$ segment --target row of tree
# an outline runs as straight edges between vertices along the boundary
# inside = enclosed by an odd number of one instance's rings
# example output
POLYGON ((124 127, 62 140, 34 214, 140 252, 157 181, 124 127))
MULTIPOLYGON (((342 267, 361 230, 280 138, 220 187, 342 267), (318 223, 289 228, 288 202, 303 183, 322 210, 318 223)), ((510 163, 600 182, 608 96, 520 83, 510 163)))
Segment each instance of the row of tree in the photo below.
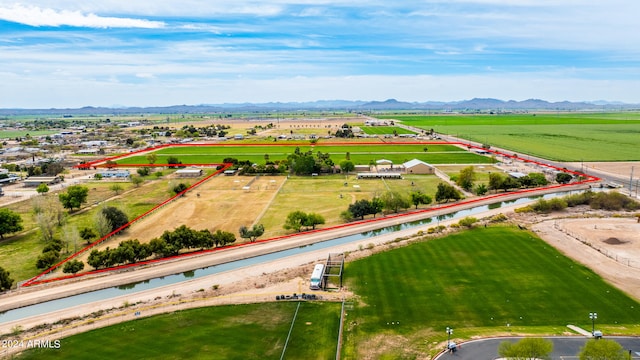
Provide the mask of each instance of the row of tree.
MULTIPOLYGON (((452 176, 452 179, 458 186, 466 191, 473 191, 478 195, 484 195, 490 190, 501 190, 506 191, 514 189, 544 186, 548 184, 548 181, 543 173, 530 173, 519 178, 516 178, 499 173, 489 173, 489 185, 479 184, 474 187, 477 176, 473 166, 463 168, 457 176, 452 176)), ((559 173, 556 177, 556 181, 560 183, 568 183, 573 177, 566 173, 559 173)))
POLYGON ((325 223, 325 219, 322 215, 315 213, 306 213, 302 211, 297 210, 290 213, 288 215, 283 226, 284 229, 289 230, 294 230, 299 232, 303 230, 315 229, 316 225, 320 225, 325 223))
POLYGON ((96 269, 109 267, 121 264, 134 263, 148 258, 152 256, 159 258, 177 255, 183 250, 200 249, 207 249, 215 247, 224 246, 235 242, 236 238, 232 233, 219 230, 213 233, 206 229, 202 230, 195 230, 183 225, 172 231, 165 231, 160 237, 152 239, 149 243, 141 243, 136 239, 120 242, 117 248, 112 249, 108 247, 102 251, 95 249, 91 251, 87 263, 96 269))

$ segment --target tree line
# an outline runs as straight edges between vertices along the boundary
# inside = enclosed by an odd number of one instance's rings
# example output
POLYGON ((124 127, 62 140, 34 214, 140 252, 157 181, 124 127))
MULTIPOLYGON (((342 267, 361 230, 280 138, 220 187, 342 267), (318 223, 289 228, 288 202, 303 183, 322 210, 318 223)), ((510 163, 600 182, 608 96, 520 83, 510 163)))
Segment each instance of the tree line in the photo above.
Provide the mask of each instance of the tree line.
POLYGON ((105 268, 123 264, 129 264, 141 261, 153 256, 156 258, 161 258, 178 255, 184 250, 203 249, 201 250, 225 246, 236 241, 235 235, 229 232, 218 230, 212 234, 208 229, 200 230, 195 230, 183 225, 172 231, 165 231, 160 237, 152 239, 149 243, 140 243, 138 239, 127 240, 119 243, 118 247, 112 249, 108 247, 104 250, 93 249, 88 258, 87 263, 96 269, 105 268))

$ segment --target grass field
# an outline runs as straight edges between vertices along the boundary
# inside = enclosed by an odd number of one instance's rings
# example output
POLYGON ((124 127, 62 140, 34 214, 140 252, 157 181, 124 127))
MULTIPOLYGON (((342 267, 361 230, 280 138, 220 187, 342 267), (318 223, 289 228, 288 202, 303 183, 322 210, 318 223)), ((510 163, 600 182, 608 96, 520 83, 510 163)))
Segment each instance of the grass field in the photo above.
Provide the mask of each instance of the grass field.
MULTIPOLYGON (((293 302, 199 308, 141 319, 104 328, 62 339, 60 349, 41 349, 24 352, 18 359, 133 359, 280 359, 295 312, 297 303, 293 302)), ((300 306, 286 350, 284 359, 335 359, 338 334, 340 303, 310 303, 302 302, 300 306)))
MULTIPOLYGON (((399 164, 416 158, 431 164, 440 164, 444 163, 459 164, 477 163, 481 164, 492 162, 491 158, 475 154, 451 145, 419 144, 382 144, 378 145, 353 143, 353 145, 299 145, 300 151, 305 152, 311 150, 315 153, 319 152, 331 154, 332 161, 337 164, 346 159, 348 152, 350 160, 356 164, 366 164, 384 158, 399 164)), ((265 154, 272 161, 285 159, 295 151, 296 145, 248 146, 185 146, 164 148, 154 152, 157 156, 157 164, 166 163, 166 159, 170 156, 178 158, 184 164, 199 164, 222 163, 225 158, 232 157, 241 160, 248 160, 260 164, 265 163, 265 154)), ((146 155, 138 155, 118 160, 117 163, 125 165, 130 164, 147 164, 146 155)))
POLYGON ((407 345, 412 347, 414 352, 425 351, 425 344, 446 340, 445 327, 456 328, 456 336, 468 338, 480 332, 497 333, 532 332, 534 327, 542 327, 545 333, 562 334, 570 323, 590 329, 588 312, 598 311, 598 327, 607 332, 608 328, 622 329, 625 325, 636 326, 640 320, 640 313, 634 311, 640 304, 604 281, 592 271, 570 260, 529 232, 509 227, 480 228, 374 255, 348 264, 345 271, 347 286, 361 298, 349 315, 349 321, 358 325, 348 327, 345 345, 345 358, 405 358, 407 345), (384 343, 388 349, 372 356, 371 349, 382 347, 384 343), (405 339, 401 343, 397 337, 405 339))
POLYGON ((361 129, 365 134, 372 135, 386 135, 391 134, 391 135, 395 134, 399 135, 404 134, 415 134, 415 132, 400 127, 394 126, 362 126, 361 129))
POLYGON ((358 179, 352 174, 347 177, 339 175, 322 176, 318 178, 312 177, 290 177, 262 217, 257 221, 265 226, 265 238, 291 233, 282 228, 287 215, 291 212, 296 210, 319 213, 325 218, 327 225, 335 225, 343 222, 340 217, 340 213, 346 210, 353 201, 361 199, 370 199, 389 190, 396 191, 407 196, 412 191, 420 190, 434 198, 437 186, 442 181, 434 175, 408 175, 401 179, 384 180, 376 179, 358 179))
POLYGON ((640 113, 619 112, 621 113, 585 114, 571 114, 473 115, 386 115, 378 117, 400 120, 406 125, 410 125, 479 142, 553 160, 566 161, 623 161, 640 160, 640 144, 637 140, 640 133, 640 113))

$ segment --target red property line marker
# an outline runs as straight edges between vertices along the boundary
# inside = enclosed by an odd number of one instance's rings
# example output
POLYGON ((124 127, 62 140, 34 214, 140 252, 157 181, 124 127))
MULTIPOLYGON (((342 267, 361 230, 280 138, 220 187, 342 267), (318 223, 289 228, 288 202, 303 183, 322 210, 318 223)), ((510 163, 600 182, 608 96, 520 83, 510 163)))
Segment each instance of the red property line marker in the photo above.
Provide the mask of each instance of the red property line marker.
MULTIPOLYGON (((164 258, 149 260, 132 264, 128 264, 76 274, 68 275, 50 279, 39 280, 45 275, 55 270, 70 260, 99 244, 146 216, 174 200, 230 167, 233 164, 225 164, 221 169, 199 181, 184 191, 168 199, 126 224, 94 242, 84 248, 22 284, 23 287, 47 283, 101 273, 108 272, 181 258, 228 249, 281 240, 299 236, 351 227, 378 222, 385 220, 404 217, 421 213, 433 212, 446 209, 454 209, 461 206, 472 204, 491 199, 498 199, 515 194, 523 194, 547 190, 557 189, 600 181, 601 179, 597 177, 574 171, 500 152, 461 142, 425 142, 371 143, 341 143, 323 143, 327 145, 360 145, 364 144, 375 145, 397 145, 408 144, 415 145, 440 144, 457 145, 481 150, 529 163, 583 177, 584 180, 568 184, 558 184, 540 188, 524 189, 506 193, 496 194, 474 199, 399 214, 388 215, 383 218, 361 220, 339 225, 260 240, 250 243, 237 244, 223 247, 192 252, 164 258)), ((93 164, 116 158, 167 147, 184 146, 293 146, 302 145, 289 143, 285 145, 275 144, 190 144, 168 144, 146 149, 112 158, 107 158, 93 162, 93 164)), ((164 166, 156 164, 145 164, 140 166, 164 166)), ((191 166, 184 164, 171 164, 177 166, 191 166)))

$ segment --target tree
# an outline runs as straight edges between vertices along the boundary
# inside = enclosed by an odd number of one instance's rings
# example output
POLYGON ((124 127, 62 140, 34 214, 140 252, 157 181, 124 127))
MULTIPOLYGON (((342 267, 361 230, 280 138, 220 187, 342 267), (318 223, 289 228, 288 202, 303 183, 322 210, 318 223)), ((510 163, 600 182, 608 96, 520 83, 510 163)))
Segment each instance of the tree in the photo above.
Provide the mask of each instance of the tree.
POLYGON ((89 189, 87 187, 78 185, 73 185, 68 188, 66 193, 59 193, 59 199, 65 209, 69 209, 70 213, 74 208, 80 208, 81 205, 87 201, 88 193, 89 189))
POLYGON ((53 265, 58 261, 59 255, 60 257, 59 252, 51 250, 45 252, 38 256, 36 263, 37 268, 42 270, 50 268, 53 265))
POLYGON ((560 183, 561 184, 565 184, 569 183, 572 180, 573 176, 567 173, 561 172, 556 175, 556 182, 560 183))
POLYGON ((113 184, 110 186, 110 190, 114 192, 117 196, 123 189, 123 187, 119 184, 115 183, 117 184, 113 184))
POLYGON ((53 240, 55 233, 56 226, 56 222, 53 214, 49 211, 44 211, 36 213, 35 218, 36 222, 41 233, 42 239, 46 242, 53 240))
POLYGON ((355 167, 354 163, 348 160, 343 160, 345 161, 340 162, 340 165, 341 171, 346 172, 348 175, 349 173, 349 172, 354 170, 355 168, 355 167))
POLYGON ((182 164, 182 163, 177 157, 173 156, 169 156, 167 159, 167 164, 182 164))
POLYGON ((49 191, 49 187, 45 183, 41 183, 36 189, 37 193, 44 195, 45 194, 49 191))
POLYGON ((264 226, 261 224, 256 224, 250 229, 249 229, 245 226, 241 226, 239 230, 240 236, 241 237, 247 239, 248 239, 252 242, 253 242, 260 236, 264 234, 264 226))
POLYGON ((381 199, 384 205, 384 209, 397 213, 401 209, 406 209, 410 207, 410 203, 408 199, 400 193, 392 191, 388 191, 383 193, 380 199, 381 199))
POLYGON ((17 232, 23 230, 22 219, 20 215, 6 208, 0 208, 0 240, 4 239, 4 235, 17 232))
POLYGON ((96 236, 96 234, 93 229, 86 227, 82 229, 81 229, 79 233, 80 237, 88 243, 86 244, 89 244, 93 238, 94 239, 96 236))
POLYGON ((476 177, 475 171, 473 166, 468 166, 461 170, 456 180, 456 184, 462 188, 467 191, 471 190, 473 186, 473 182, 475 181, 476 177))
POLYGON ((180 193, 181 193, 187 189, 188 189, 189 186, 184 183, 179 183, 172 188, 172 190, 176 195, 180 193))
POLYGON ((106 218, 109 222, 111 226, 110 231, 114 231, 119 228, 125 225, 129 222, 127 215, 121 210, 113 206, 109 206, 102 209, 101 212, 106 218))
POLYGON ((412 192, 410 195, 411 199, 411 203, 415 206, 416 210, 420 204, 424 204, 426 205, 431 203, 432 202, 432 198, 428 195, 425 194, 420 191, 415 191, 417 192, 412 192))
POLYGON ((220 230, 215 230, 217 231, 213 234, 213 238, 215 246, 224 246, 228 244, 232 243, 236 241, 235 235, 233 233, 220 230))
POLYGON ((371 214, 371 210, 372 206, 370 201, 365 199, 361 199, 349 205, 348 210, 354 218, 364 219, 364 216, 371 214))
POLYGON ((64 273, 72 273, 74 274, 84 269, 84 264, 83 262, 76 259, 74 259, 65 263, 63 270, 64 273))
POLYGON ((297 210, 292 212, 288 214, 284 224, 283 228, 287 230, 294 230, 300 232, 308 216, 305 212, 297 210))
POLYGON ((462 196, 461 196, 460 192, 451 185, 446 183, 438 183, 437 190, 435 196, 435 200, 438 202, 447 202, 450 200, 460 200, 462 196))
POLYGON ((319 214, 315 213, 309 213, 303 223, 303 225, 307 227, 312 227, 310 228, 315 229, 317 225, 325 224, 325 220, 323 216, 319 214))
POLYGON ((0 267, 0 292, 7 290, 8 290, 12 287, 14 280, 14 279, 10 278, 10 272, 6 271, 4 268, 0 267))
POLYGON ((141 167, 136 170, 136 171, 138 175, 143 176, 148 176, 150 173, 150 171, 148 167, 141 167))
POLYGON ((499 345, 498 352, 501 357, 517 360, 536 359, 550 359, 550 355, 553 350, 553 343, 549 340, 538 338, 524 338, 515 343, 507 341, 503 342, 499 345))
POLYGON ((475 188, 475 193, 480 196, 485 195, 488 191, 488 189, 486 185, 484 184, 478 184, 475 188))
POLYGON ((112 225, 109 220, 103 212, 100 211, 95 214, 94 221, 94 227, 99 237, 103 237, 110 233, 112 230, 112 225))
POLYGON ((139 187, 144 181, 144 179, 140 176, 131 176, 130 180, 132 184, 134 184, 135 187, 139 187))
POLYGON ((626 358, 624 355, 624 350, 620 344, 615 341, 606 339, 592 339, 587 341, 581 349, 579 356, 579 360, 622 360, 626 358))
POLYGON ((151 153, 146 156, 146 158, 149 164, 154 164, 157 160, 157 155, 155 153, 151 153))
POLYGON ((499 173, 490 173, 489 176, 489 187, 487 187, 491 190, 495 190, 497 193, 497 190, 502 188, 504 180, 505 180, 505 176, 499 173))

